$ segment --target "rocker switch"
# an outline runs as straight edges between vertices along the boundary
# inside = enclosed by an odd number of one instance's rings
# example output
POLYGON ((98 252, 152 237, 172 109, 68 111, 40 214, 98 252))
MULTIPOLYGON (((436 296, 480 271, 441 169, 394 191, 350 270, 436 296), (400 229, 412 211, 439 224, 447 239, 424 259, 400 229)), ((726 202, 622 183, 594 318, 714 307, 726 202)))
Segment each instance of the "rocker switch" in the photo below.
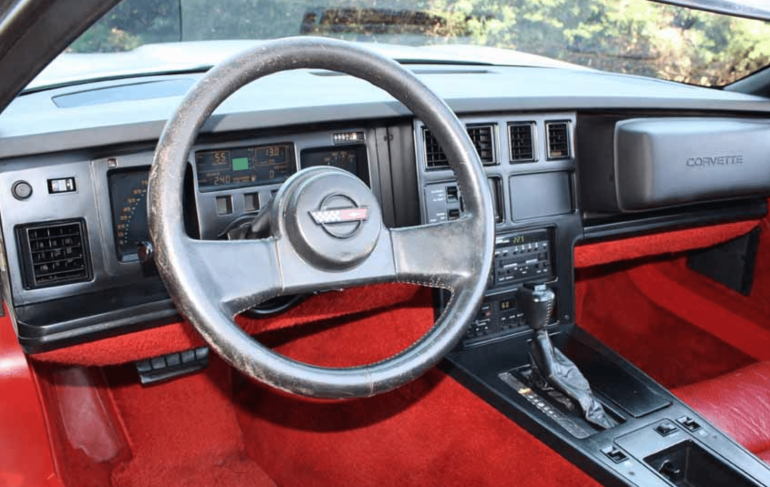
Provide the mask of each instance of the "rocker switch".
POLYGON ((678 428, 672 423, 667 421, 662 423, 655 427, 655 431, 662 436, 667 436, 675 432, 678 428))
POLYGON ((600 450, 615 463, 620 463, 624 461, 628 458, 626 454, 621 450, 614 446, 610 446, 600 450))

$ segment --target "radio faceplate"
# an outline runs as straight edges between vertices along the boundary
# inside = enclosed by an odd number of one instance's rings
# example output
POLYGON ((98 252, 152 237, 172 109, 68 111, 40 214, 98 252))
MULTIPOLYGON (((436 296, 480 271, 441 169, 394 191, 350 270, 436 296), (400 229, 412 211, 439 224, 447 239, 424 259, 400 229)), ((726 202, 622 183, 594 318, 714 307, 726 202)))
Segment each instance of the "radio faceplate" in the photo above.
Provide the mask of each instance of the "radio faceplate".
POLYGON ((544 229, 529 232, 517 233, 498 236, 495 243, 495 252, 492 273, 490 277, 490 288, 509 286, 522 282, 541 282, 554 277, 551 259, 552 238, 549 230, 544 229))

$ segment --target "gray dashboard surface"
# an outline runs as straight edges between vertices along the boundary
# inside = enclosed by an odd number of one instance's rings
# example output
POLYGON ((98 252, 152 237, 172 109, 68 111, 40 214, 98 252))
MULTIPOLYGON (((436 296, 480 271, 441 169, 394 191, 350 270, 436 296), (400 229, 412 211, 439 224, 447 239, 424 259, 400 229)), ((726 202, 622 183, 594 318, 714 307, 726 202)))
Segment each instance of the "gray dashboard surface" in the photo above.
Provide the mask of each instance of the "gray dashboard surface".
MULTIPOLYGON (((620 109, 693 110, 770 112, 770 100, 750 95, 702 88, 645 78, 593 71, 550 68, 453 66, 445 71, 434 66, 416 65, 411 68, 458 113, 516 111, 620 109)), ((106 103, 70 108, 58 108, 52 98, 67 94, 155 80, 198 79, 200 75, 187 74, 179 76, 162 76, 100 82, 27 94, 19 97, 0 115, 0 158, 158 139, 166 120, 180 101, 180 96, 106 103)), ((351 77, 310 70, 301 70, 273 75, 246 86, 220 106, 204 128, 204 132, 225 132, 323 122, 390 118, 410 115, 406 108, 375 87, 351 77)))

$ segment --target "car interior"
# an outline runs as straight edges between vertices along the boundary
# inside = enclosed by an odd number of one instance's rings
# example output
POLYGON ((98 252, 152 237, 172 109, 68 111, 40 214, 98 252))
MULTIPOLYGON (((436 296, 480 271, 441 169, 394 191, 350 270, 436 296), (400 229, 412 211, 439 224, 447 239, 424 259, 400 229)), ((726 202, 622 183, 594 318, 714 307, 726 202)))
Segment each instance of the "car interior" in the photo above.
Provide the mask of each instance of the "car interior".
POLYGON ((497 486, 770 486, 770 98, 770 71, 760 71, 721 90, 595 69, 394 58, 375 46, 313 34, 219 46, 229 54, 207 69, 117 75, 22 88, 115 3, 87 0, 70 13, 54 2, 19 2, 0 16, 0 70, 16 70, 0 86, 0 272, 4 305, 0 319, 0 484, 11 487, 248 486, 497 486))

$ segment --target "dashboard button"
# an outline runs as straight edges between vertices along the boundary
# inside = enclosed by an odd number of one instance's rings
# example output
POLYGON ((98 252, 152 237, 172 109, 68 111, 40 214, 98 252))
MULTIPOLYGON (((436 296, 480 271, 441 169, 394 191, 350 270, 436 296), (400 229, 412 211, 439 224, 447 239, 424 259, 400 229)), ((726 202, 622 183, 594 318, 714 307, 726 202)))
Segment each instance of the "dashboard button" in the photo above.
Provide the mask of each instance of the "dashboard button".
POLYGON ((232 199, 230 195, 220 196, 216 197, 216 211, 218 215, 228 215, 233 213, 232 199))
POLYGON ((13 184, 12 189, 12 193, 15 198, 19 200, 23 200, 27 199, 32 195, 33 191, 32 186, 28 182, 24 181, 18 181, 13 184))

